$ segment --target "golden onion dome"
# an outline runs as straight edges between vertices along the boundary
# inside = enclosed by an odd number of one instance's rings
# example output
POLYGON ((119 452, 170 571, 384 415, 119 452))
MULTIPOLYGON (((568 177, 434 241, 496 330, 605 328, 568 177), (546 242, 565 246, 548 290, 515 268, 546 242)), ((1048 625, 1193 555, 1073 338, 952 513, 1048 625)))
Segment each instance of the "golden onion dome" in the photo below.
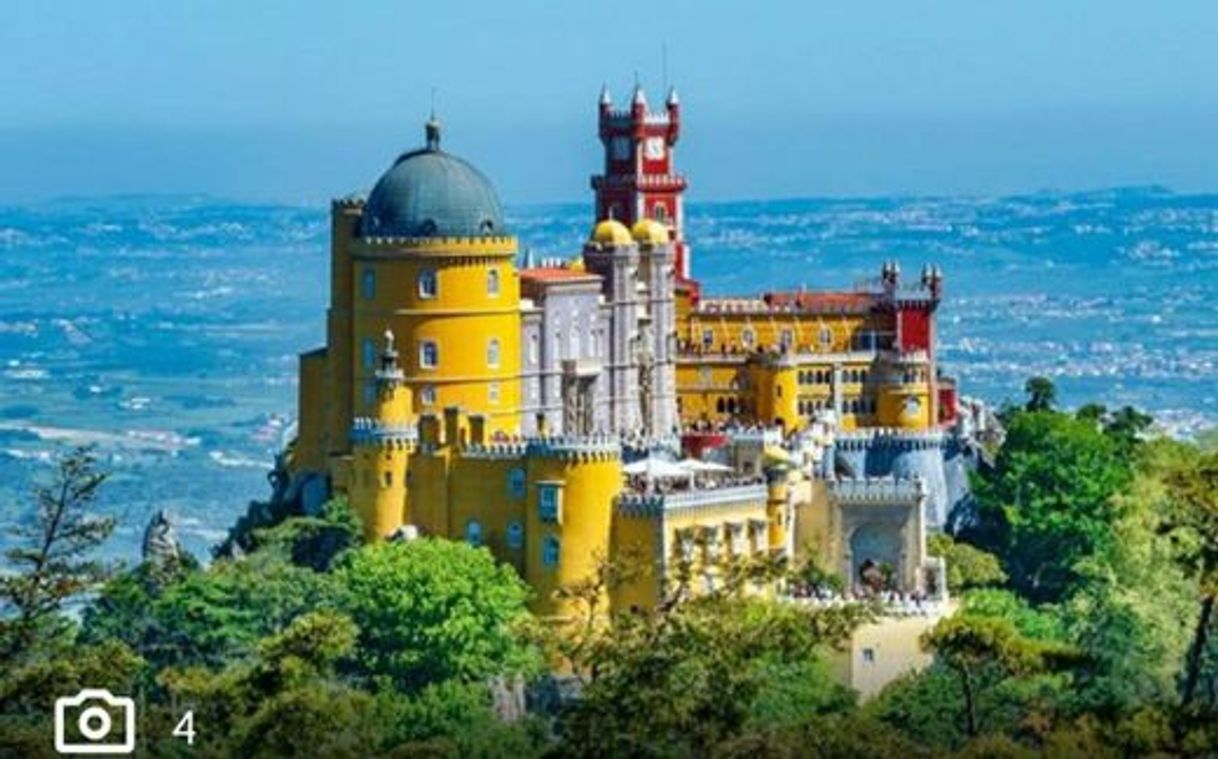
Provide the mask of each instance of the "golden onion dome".
POLYGON ((633 239, 627 227, 619 221, 612 219, 607 219, 598 223, 593 230, 592 238, 594 242, 619 245, 632 243, 633 239))
POLYGON ((638 242, 655 245, 669 244, 670 239, 668 231, 665 226, 654 220, 645 218, 634 224, 632 231, 633 238, 638 242))
POLYGON ((569 270, 575 272, 585 272, 586 268, 585 263, 582 257, 577 256, 569 260, 566 267, 569 270))

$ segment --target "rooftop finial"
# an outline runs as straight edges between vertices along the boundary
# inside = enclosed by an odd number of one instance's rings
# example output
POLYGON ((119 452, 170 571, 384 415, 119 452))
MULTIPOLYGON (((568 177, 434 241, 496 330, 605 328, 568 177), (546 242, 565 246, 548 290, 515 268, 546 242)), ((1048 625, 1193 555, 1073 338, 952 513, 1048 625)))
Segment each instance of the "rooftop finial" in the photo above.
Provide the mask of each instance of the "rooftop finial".
POLYGON ((440 139, 441 125, 436 115, 436 109, 435 105, 436 97, 436 88, 432 86, 431 93, 431 109, 429 118, 425 125, 426 146, 428 150, 439 150, 440 144, 440 139))
POLYGON ((646 105, 646 101, 640 81, 637 72, 635 72, 635 80, 633 98, 633 103, 636 105, 646 105))
POLYGON ((603 84, 600 96, 600 104, 603 106, 612 106, 612 99, 610 91, 607 84, 603 84))

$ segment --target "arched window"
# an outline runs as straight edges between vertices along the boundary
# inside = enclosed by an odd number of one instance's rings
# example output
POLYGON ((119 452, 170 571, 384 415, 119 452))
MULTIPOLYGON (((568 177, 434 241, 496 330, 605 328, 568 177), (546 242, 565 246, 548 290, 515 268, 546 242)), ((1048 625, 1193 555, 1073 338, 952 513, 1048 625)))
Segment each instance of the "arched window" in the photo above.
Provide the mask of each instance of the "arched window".
POLYGON ((829 346, 833 340, 832 330, 826 326, 822 326, 819 331, 819 340, 822 346, 829 346))
POLYGON ((747 328, 742 331, 741 337, 742 343, 746 348, 752 348, 755 342, 755 331, 751 328, 747 328))
POLYGON ((726 412, 726 403, 724 398, 721 397, 717 399, 716 406, 716 411, 721 414, 726 412))
POLYGON ((536 365, 539 358, 539 336, 535 333, 531 333, 529 340, 528 356, 530 365, 536 365))
POLYGON ((560 557, 560 540, 555 536, 549 535, 543 540, 542 555, 542 562, 544 566, 550 567, 554 567, 558 565, 560 557))
POLYGON ((483 539, 483 535, 482 526, 480 522, 476 520, 470 520, 467 524, 465 534, 466 541, 472 546, 478 547, 482 545, 483 539))
POLYGON ((374 270, 370 266, 363 269, 361 280, 361 295, 366 300, 371 300, 375 298, 376 288, 376 275, 374 270))
POLYGON ((526 491, 526 476, 524 468, 515 467, 510 470, 508 474, 508 488, 510 496, 514 498, 523 498, 526 491))
POLYGON ((662 222, 666 222, 668 217, 667 209, 665 205, 661 203, 656 203, 653 207, 653 218, 657 221, 662 222))
POLYGON ((491 338, 488 343, 487 352, 487 363, 488 367, 495 368, 499 367, 501 356, 501 345, 498 338, 491 338))
POLYGON ((432 369, 438 367, 438 345, 435 341, 427 340, 419 342, 419 364, 421 368, 432 369))
POLYGON ((436 401, 436 388, 432 385, 424 385, 419 394, 420 401, 423 405, 428 406, 434 405, 436 401))
POLYGON ((377 351, 375 341, 371 338, 366 337, 362 341, 361 345, 362 361, 363 365, 366 370, 371 370, 375 368, 377 351))
POLYGON ((488 387, 488 402, 493 405, 498 405, 500 398, 500 385, 496 382, 491 382, 488 387))
POLYGON ((428 268, 419 272, 418 279, 418 293, 420 298, 433 298, 437 296, 438 290, 438 283, 436 270, 428 268))
POLYGON ((487 271, 487 291, 488 297, 497 298, 500 294, 500 277, 498 269, 493 268, 487 271))
POLYGON ((507 525, 506 534, 506 543, 508 548, 512 550, 519 550, 523 547, 524 541, 524 532, 523 525, 518 521, 512 521, 507 525))
POLYGON ((729 414, 735 414, 737 409, 736 398, 729 398, 727 402, 727 410, 729 414))

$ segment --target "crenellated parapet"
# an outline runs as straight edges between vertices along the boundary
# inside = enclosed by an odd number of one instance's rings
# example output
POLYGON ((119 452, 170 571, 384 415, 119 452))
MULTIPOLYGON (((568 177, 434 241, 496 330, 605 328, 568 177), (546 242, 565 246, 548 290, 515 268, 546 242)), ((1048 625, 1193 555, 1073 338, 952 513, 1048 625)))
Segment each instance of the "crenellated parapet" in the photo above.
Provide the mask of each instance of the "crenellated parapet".
POLYGON ((362 209, 366 203, 366 196, 361 193, 356 193, 345 196, 332 199, 331 204, 332 208, 337 210, 346 209, 362 209))
POLYGON ((744 504, 765 504, 768 497, 768 487, 762 480, 743 484, 665 493, 644 493, 626 492, 617 496, 614 503, 616 511, 623 516, 639 518, 654 518, 663 514, 724 507, 732 507, 744 504))
POLYGON ((895 502, 914 503, 919 502, 928 495, 926 484, 920 477, 905 478, 885 477, 867 477, 856 479, 833 479, 826 482, 827 492, 834 501, 842 505, 887 504, 895 502))
POLYGON ((527 443, 526 455, 580 462, 621 460, 621 445, 616 436, 600 435, 590 436, 550 436, 531 439, 527 443))
POLYGON ((418 431, 414 425, 406 423, 387 423, 366 417, 358 417, 353 420, 349 438, 352 445, 369 445, 385 447, 412 447, 418 442, 418 431))
POLYGON ((521 440, 513 441, 498 441, 487 443, 472 443, 463 447, 457 452, 458 456, 469 459, 500 460, 519 459, 526 455, 528 448, 526 441, 521 440))
POLYGON ((912 430, 889 427, 873 427, 848 431, 840 431, 836 434, 834 443, 837 449, 843 451, 863 451, 882 447, 899 451, 933 450, 942 448, 946 439, 945 433, 939 429, 923 430, 912 430))

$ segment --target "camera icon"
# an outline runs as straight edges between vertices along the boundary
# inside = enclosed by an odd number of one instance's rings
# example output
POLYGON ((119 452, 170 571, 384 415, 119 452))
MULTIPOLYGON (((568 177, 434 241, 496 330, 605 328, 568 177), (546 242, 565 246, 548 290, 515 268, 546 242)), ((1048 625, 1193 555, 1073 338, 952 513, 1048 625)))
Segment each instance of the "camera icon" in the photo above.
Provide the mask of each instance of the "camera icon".
POLYGON ((54 727, 55 731, 55 750, 61 754, 131 754, 135 747, 135 706, 132 698, 115 696, 106 689, 86 689, 79 690, 76 695, 57 699, 55 703, 54 727), (125 728, 120 736, 111 737, 113 722, 112 711, 120 714, 125 728), (66 727, 74 717, 76 730, 82 741, 67 741, 66 727))

